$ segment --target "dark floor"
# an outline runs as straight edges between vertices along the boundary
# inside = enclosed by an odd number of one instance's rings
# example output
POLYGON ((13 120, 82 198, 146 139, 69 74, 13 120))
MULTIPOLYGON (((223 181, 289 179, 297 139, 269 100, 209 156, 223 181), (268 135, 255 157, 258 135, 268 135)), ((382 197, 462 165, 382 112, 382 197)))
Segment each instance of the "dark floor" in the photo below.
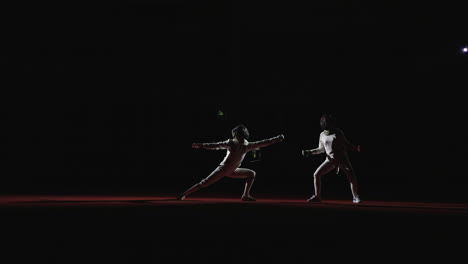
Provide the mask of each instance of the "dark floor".
POLYGON ((242 202, 236 197, 190 197, 184 201, 175 201, 172 196, 162 197, 134 195, 118 196, 82 196, 78 195, 44 196, 18 196, 11 195, 0 197, 0 208, 2 223, 3 256, 12 256, 11 261, 5 263, 98 263, 300 263, 357 261, 369 262, 439 260, 446 261, 463 256, 468 244, 468 204, 391 201, 364 201, 360 204, 353 204, 349 201, 328 200, 320 204, 308 204, 304 200, 293 198, 284 199, 261 197, 255 202, 242 202))

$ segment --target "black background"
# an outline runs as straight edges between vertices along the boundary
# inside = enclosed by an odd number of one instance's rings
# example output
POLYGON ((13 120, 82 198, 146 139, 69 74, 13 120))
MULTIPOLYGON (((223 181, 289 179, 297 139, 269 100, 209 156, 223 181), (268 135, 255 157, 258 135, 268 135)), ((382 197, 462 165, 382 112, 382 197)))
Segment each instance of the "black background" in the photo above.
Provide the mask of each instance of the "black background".
MULTIPOLYGON (((361 153, 350 153, 360 183, 362 199, 468 201, 465 165, 467 140, 464 88, 467 83, 467 56, 460 51, 468 42, 465 32, 466 17, 461 3, 398 1, 293 1, 275 3, 270 1, 139 1, 103 3, 70 2, 58 4, 1 4, 4 29, 2 36, 1 142, 2 168, 0 188, 3 193, 112 193, 177 194, 210 173, 224 156, 225 152, 190 149, 193 142, 214 142, 229 139, 231 128, 243 123, 250 129, 252 141, 283 134, 287 137, 283 143, 263 149, 261 162, 250 162, 249 155, 242 166, 256 170, 258 177, 252 195, 295 196, 307 198, 313 193, 313 172, 325 157, 302 158, 299 151, 316 147, 320 131, 319 118, 325 112, 335 112, 340 126, 350 141, 363 147, 361 153)), ((351 198, 344 175, 325 177, 324 196, 351 198)), ((203 192, 241 194, 243 180, 224 179, 203 192)))

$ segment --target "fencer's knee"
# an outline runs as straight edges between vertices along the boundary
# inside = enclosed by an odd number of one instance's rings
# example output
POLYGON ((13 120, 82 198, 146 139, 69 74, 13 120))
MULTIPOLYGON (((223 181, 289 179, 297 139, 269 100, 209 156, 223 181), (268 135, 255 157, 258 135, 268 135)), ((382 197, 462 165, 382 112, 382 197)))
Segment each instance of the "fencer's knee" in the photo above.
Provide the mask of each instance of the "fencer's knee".
POLYGON ((255 171, 251 171, 249 177, 249 178, 253 178, 253 180, 256 176, 256 172, 255 171))
POLYGON ((320 178, 320 174, 316 172, 313 174, 314 179, 316 179, 320 178))

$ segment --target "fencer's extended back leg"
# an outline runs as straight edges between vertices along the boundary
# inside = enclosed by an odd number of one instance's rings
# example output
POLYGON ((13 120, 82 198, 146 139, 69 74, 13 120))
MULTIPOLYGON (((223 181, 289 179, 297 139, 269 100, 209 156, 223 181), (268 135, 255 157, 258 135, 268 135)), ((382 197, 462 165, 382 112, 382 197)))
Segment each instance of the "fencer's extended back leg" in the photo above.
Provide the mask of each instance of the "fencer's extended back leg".
POLYGON ((189 195, 203 188, 205 188, 221 179, 224 175, 224 171, 222 169, 218 168, 217 167, 210 175, 203 179, 198 183, 194 185, 187 190, 183 194, 184 197, 189 195))

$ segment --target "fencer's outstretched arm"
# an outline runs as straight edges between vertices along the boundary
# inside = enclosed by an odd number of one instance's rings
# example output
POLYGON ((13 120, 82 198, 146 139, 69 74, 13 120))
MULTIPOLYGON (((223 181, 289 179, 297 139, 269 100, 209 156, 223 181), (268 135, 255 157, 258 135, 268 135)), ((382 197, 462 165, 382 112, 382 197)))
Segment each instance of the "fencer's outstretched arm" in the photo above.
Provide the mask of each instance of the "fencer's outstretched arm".
POLYGON ((319 137, 319 143, 317 148, 313 149, 306 150, 302 150, 302 154, 303 156, 314 155, 320 154, 325 152, 325 149, 319 137))
POLYGON ((248 149, 251 150, 266 147, 279 142, 283 141, 285 137, 281 133, 281 135, 267 139, 262 140, 253 142, 250 142, 248 146, 249 146, 248 149))
POLYGON ((210 150, 212 150, 227 149, 229 146, 229 140, 225 140, 227 141, 223 141, 214 143, 194 143, 192 144, 192 148, 202 148, 210 150))

